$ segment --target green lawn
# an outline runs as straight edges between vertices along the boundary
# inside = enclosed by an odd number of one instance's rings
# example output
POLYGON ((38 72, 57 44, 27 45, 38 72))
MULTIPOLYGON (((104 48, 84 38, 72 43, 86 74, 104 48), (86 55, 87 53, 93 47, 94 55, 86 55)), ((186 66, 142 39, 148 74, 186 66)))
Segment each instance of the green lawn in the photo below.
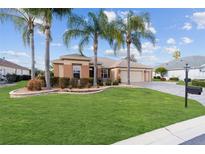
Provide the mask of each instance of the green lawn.
MULTIPOLYGON (((177 82, 177 85, 185 85, 185 82, 181 80, 177 82)), ((191 81, 190 83, 189 81, 188 86, 193 86, 191 81)))
POLYGON ((112 88, 98 94, 82 95, 54 94, 15 99, 10 99, 8 93, 9 91, 21 87, 26 84, 23 81, 16 86, 0 88, 0 144, 111 144, 116 142, 133 136, 178 122, 184 120, 196 117, 201 115, 205 115, 205 107, 190 99, 188 109, 184 109, 184 100, 183 98, 147 89, 116 88, 112 88))

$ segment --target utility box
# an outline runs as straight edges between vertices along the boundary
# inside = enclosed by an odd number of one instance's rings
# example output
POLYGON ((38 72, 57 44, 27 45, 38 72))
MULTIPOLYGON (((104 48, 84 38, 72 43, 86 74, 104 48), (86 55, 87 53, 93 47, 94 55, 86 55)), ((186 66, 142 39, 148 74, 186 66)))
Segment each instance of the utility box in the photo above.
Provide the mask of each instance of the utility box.
POLYGON ((199 87, 187 86, 187 92, 191 94, 201 95, 202 91, 203 91, 202 87, 199 87))

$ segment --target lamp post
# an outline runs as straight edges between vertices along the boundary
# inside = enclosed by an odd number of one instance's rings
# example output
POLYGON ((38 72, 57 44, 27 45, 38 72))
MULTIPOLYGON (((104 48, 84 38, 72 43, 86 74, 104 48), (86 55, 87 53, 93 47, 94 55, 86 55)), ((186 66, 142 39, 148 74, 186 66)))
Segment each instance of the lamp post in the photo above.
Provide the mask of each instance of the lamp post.
POLYGON ((188 98, 188 94, 187 89, 189 80, 188 75, 188 69, 191 67, 187 64, 189 63, 186 63, 185 70, 185 108, 189 107, 188 106, 187 100, 188 98))

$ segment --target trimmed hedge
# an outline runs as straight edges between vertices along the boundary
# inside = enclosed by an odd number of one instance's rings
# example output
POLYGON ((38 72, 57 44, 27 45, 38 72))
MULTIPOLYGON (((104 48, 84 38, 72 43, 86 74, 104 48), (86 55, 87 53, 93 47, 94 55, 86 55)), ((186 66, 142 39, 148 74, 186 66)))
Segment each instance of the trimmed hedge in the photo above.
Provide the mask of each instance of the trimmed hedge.
POLYGON ((61 77, 61 78, 55 80, 58 81, 59 81, 59 87, 63 89, 66 88, 70 87, 69 86, 70 79, 65 77, 61 77))
POLYGON ((152 78, 157 79, 161 79, 161 77, 159 76, 155 76, 152 78))
POLYGON ((79 81, 78 83, 79 79, 75 78, 72 78, 70 81, 70 88, 78 88, 79 86, 79 81))
POLYGON ((86 88, 90 87, 90 79, 88 78, 81 78, 80 81, 80 88, 82 88, 86 87, 86 88))
POLYGON ((163 81, 166 81, 166 78, 162 78, 159 80, 163 81))
POLYGON ((104 84, 103 85, 103 80, 100 78, 98 78, 97 81, 97 85, 99 86, 103 86, 104 84))
POLYGON ((192 81, 192 85, 194 86, 198 86, 205 87, 205 79, 195 79, 193 80, 192 81))
POLYGON ((169 79, 169 80, 174 81, 179 81, 179 78, 177 77, 172 77, 170 78, 169 79))
POLYGON ((30 80, 31 78, 31 76, 29 75, 20 75, 12 74, 8 74, 7 73, 6 78, 8 82, 9 83, 18 82, 24 80, 30 80))
POLYGON ((112 84, 115 85, 119 85, 119 81, 117 80, 115 80, 115 82, 114 80, 112 84))
POLYGON ((111 86, 112 84, 112 80, 111 79, 107 79, 105 83, 106 86, 111 86))

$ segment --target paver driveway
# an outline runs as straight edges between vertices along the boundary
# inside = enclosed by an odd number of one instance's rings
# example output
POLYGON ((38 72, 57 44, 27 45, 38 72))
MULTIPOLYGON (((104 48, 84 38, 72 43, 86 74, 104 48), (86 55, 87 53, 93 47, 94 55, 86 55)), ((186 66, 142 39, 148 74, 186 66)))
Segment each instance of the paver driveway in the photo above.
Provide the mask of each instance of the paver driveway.
MULTIPOLYGON (((174 82, 149 82, 145 83, 138 83, 135 85, 142 87, 151 89, 156 90, 167 93, 172 94, 179 96, 180 96, 184 97, 185 93, 185 89, 184 86, 180 85, 176 85, 176 83, 174 82)), ((204 105, 205 105, 205 89, 203 89, 203 91, 201 95, 195 95, 189 94, 189 98, 192 99, 193 99, 199 102, 204 105)))

